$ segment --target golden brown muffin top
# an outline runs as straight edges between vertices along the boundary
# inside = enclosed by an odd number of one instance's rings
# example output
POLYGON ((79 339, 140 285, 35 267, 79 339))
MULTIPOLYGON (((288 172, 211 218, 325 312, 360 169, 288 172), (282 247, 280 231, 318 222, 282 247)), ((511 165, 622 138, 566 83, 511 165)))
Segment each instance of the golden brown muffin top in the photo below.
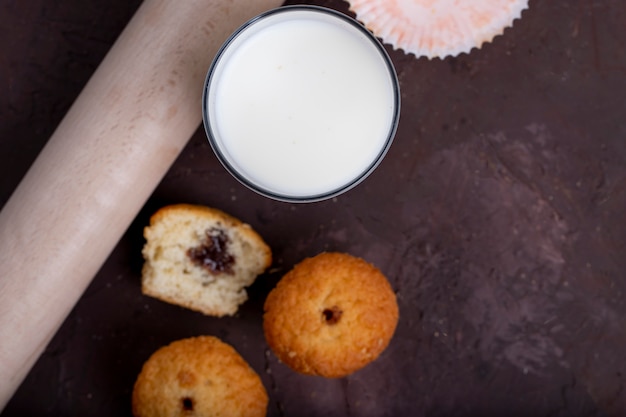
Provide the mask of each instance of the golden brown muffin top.
POLYGON ((264 330, 268 343, 279 359, 298 372, 329 377, 341 377, 356 371, 377 358, 387 346, 395 330, 399 315, 395 294, 385 276, 375 267, 362 259, 344 253, 323 253, 312 258, 305 259, 284 276, 270 293, 265 303, 264 330))
POLYGON ((157 350, 146 362, 135 384, 132 399, 132 408, 134 417, 197 416, 209 417, 216 416, 233 416, 262 417, 266 415, 268 396, 258 375, 236 351, 233 347, 212 336, 201 336, 176 341, 157 350))

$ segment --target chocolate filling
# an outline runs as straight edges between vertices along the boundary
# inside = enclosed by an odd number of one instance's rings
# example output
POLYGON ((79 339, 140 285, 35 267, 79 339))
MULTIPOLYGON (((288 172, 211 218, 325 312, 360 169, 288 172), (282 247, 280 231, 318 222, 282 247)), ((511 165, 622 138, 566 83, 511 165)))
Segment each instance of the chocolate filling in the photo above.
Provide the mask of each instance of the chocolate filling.
POLYGON ((187 256, 191 259, 193 263, 206 269, 212 273, 221 273, 232 274, 235 261, 234 256, 228 252, 228 247, 230 240, 224 230, 217 228, 212 228, 205 231, 206 238, 201 242, 200 246, 191 248, 187 252, 187 256))
POLYGON ((340 319, 343 313, 343 312, 338 306, 334 306, 330 308, 328 308, 323 310, 322 315, 324 320, 327 324, 332 325, 337 324, 340 319))
POLYGON ((181 399, 183 411, 193 411, 194 408, 193 401, 192 399, 188 397, 185 397, 181 399))

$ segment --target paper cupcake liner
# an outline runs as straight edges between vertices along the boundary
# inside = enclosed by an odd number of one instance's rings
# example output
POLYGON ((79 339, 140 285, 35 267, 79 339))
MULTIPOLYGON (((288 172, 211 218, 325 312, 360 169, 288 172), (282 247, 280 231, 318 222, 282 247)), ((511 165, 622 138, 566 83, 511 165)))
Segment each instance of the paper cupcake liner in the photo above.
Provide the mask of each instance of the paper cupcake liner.
POLYGON ((467 53, 473 48, 479 48, 486 42, 492 41, 495 36, 502 34, 505 28, 511 26, 515 20, 521 17, 521 12, 528 7, 528 0, 346 0, 350 5, 350 10, 356 14, 356 18, 366 26, 372 33, 397 49, 401 49, 418 57, 425 56, 429 58, 455 56, 461 53, 467 53))

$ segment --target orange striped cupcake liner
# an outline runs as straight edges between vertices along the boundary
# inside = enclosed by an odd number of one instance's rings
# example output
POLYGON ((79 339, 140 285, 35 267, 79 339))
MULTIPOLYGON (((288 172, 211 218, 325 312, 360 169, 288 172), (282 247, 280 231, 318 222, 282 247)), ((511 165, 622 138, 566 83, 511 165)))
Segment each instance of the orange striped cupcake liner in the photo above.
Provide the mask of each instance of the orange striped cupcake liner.
POLYGON ((492 41, 494 37, 503 33, 505 28, 512 26, 515 19, 521 18, 522 11, 528 7, 528 0, 346 0, 350 5, 350 10, 356 14, 356 18, 376 36, 397 49, 401 49, 418 57, 443 58, 470 52, 472 48, 480 48, 484 43, 492 41))

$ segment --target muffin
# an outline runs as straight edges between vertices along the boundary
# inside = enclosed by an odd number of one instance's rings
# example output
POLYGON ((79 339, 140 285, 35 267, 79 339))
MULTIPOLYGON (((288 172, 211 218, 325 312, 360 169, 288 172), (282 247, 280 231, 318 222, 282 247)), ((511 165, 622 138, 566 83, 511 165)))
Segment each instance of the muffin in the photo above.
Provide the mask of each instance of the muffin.
POLYGON ((387 279, 376 267, 362 259, 343 253, 321 253, 298 264, 282 278, 268 296, 264 306, 263 326, 267 343, 278 358, 295 371, 305 374, 336 378, 351 374, 378 358, 388 345, 396 329, 399 313, 396 297, 387 279))
POLYGON ((268 400, 266 391, 258 375, 231 346, 212 336, 201 336, 176 341, 157 350, 145 363, 135 383, 132 395, 132 412, 135 417, 161 417, 190 416, 215 417, 221 416, 262 417, 266 415, 268 400))
POLYGON ((145 262, 142 271, 142 292, 147 295, 212 316, 235 315, 240 305, 248 299, 246 289, 272 262, 271 249, 250 226, 218 209, 196 205, 178 204, 161 208, 151 217, 149 226, 144 229, 145 244, 142 251, 145 262))

